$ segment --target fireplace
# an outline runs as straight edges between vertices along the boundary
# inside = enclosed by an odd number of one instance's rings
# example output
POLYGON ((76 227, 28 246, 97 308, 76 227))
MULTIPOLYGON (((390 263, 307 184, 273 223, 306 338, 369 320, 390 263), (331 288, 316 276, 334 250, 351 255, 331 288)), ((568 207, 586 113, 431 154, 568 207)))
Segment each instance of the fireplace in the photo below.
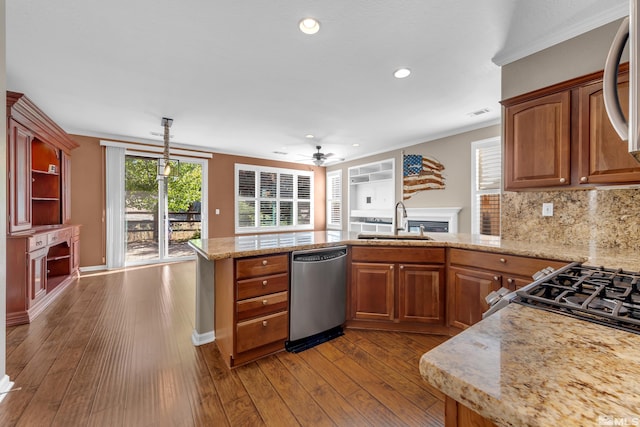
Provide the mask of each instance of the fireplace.
POLYGON ((461 208, 406 208, 407 216, 406 221, 408 231, 419 231, 421 223, 424 227, 424 231, 429 232, 439 232, 458 233, 458 215, 461 208))

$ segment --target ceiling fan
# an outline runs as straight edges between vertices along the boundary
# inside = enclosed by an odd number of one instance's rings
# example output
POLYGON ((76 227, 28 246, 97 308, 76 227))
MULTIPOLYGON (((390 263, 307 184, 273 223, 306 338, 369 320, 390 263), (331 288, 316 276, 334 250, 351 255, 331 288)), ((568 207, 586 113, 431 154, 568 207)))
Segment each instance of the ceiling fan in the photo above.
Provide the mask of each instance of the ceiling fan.
POLYGON ((317 152, 312 155, 313 162, 316 166, 320 166, 324 164, 325 160, 334 155, 333 153, 329 153, 325 154, 320 152, 320 151, 322 147, 319 145, 316 146, 317 152))

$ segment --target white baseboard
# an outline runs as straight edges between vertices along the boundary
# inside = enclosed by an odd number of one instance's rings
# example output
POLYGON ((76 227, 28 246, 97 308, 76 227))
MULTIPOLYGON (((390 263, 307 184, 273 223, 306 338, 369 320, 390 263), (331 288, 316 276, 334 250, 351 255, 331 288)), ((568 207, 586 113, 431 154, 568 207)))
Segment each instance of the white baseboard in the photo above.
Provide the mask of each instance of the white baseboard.
POLYGON ((11 389, 13 387, 14 383, 10 381, 10 379, 8 375, 4 375, 4 377, 0 379, 0 403, 6 395, 11 389))
POLYGON ((194 328, 192 335, 192 342, 194 346, 198 346, 210 343, 215 341, 215 338, 214 331, 207 332, 203 334, 199 334, 194 328))
POLYGON ((83 272, 87 272, 98 271, 107 270, 107 266, 105 265, 99 265, 97 266, 92 266, 80 267, 79 269, 81 273, 83 272))

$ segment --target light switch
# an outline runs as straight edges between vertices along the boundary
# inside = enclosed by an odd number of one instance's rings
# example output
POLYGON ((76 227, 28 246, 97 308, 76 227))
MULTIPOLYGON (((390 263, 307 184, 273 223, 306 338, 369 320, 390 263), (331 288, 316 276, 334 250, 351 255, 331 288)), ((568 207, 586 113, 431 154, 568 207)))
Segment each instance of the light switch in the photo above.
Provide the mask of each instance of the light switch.
POLYGON ((553 203, 543 203, 542 208, 542 216, 545 216, 550 217, 548 216, 553 216, 553 203))

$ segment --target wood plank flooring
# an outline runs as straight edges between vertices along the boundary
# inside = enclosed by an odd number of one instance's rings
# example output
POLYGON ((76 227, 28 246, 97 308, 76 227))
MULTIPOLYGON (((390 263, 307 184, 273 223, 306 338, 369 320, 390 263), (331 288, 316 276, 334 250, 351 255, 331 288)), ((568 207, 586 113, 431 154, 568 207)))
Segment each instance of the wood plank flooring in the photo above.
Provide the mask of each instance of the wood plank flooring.
POLYGON ((297 354, 282 352, 231 371, 227 369, 214 343, 194 348, 190 340, 194 322, 195 302, 195 262, 186 262, 133 268, 115 272, 85 274, 31 324, 7 328, 7 372, 18 390, 8 393, 0 404, 0 425, 7 426, 405 426, 442 426, 444 421, 443 395, 421 380, 417 362, 422 354, 444 341, 444 337, 388 332, 347 330, 344 336, 297 354))

